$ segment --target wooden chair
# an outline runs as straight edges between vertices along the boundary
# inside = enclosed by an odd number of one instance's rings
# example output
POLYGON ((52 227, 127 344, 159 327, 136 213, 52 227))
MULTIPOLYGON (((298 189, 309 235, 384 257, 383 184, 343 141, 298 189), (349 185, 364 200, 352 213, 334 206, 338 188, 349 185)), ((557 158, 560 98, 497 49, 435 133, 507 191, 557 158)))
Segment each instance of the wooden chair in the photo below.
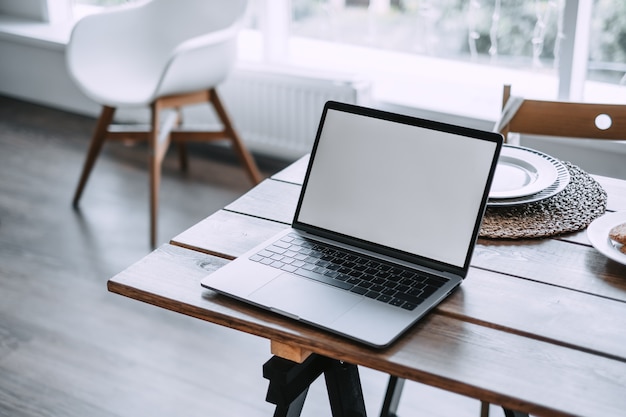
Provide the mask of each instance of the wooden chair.
POLYGON ((542 136, 552 136, 568 138, 576 138, 612 140, 626 140, 626 105, 567 102, 555 101, 529 100, 511 97, 511 85, 505 85, 503 91, 503 114, 511 110, 510 120, 503 123, 497 130, 504 135, 506 141, 509 133, 515 133, 542 136))
MULTIPOLYGON (((621 140, 626 140, 626 105, 536 100, 529 100, 511 96, 511 85, 504 85, 502 102, 503 110, 502 116, 503 122, 497 122, 495 130, 503 134, 507 142, 510 133, 580 139, 621 140)), ((489 404, 481 401, 481 417, 487 417, 489 413, 489 404)), ((515 417, 519 413, 505 409, 505 417, 515 417)))
POLYGON ((187 158, 184 144, 188 141, 205 141, 226 140, 230 141, 252 182, 257 185, 262 178, 254 160, 236 131, 219 97, 216 87, 225 80, 233 66, 236 58, 237 35, 241 27, 247 4, 246 0, 154 0, 115 8, 110 11, 85 17, 75 25, 67 49, 68 72, 76 84, 89 98, 102 105, 102 111, 95 129, 73 201, 76 207, 105 140, 134 140, 147 141, 149 146, 150 204, 150 244, 154 247, 156 242, 158 195, 162 162, 172 140, 179 146, 181 169, 187 169, 187 158), (184 106, 205 102, 213 107, 222 124, 222 129, 215 131, 197 131, 175 130, 181 124, 180 109, 184 106), (147 130, 114 130, 109 126, 118 107, 149 107, 151 111, 151 123, 147 130), (163 123, 159 118, 163 109, 175 109, 163 123))

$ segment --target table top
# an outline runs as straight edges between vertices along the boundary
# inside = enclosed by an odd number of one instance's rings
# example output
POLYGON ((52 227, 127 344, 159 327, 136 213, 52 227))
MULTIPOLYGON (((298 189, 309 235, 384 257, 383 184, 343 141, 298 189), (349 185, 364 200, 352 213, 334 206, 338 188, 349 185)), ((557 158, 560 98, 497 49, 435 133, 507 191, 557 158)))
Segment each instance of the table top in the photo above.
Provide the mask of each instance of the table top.
MULTIPOLYGON (((423 383, 538 416, 560 415, 623 416, 626 406, 626 267, 605 257, 592 247, 583 231, 551 239, 509 240, 479 239, 468 276, 458 290, 390 347, 382 350, 371 348, 227 298, 200 287, 200 279, 289 225, 292 219, 307 163, 304 157, 259 185, 223 209, 211 215, 108 281, 110 291, 180 313, 269 339, 275 348, 287 357, 315 353, 423 383)), ((608 193, 608 211, 626 211, 626 181, 596 176, 597 180, 608 193)))

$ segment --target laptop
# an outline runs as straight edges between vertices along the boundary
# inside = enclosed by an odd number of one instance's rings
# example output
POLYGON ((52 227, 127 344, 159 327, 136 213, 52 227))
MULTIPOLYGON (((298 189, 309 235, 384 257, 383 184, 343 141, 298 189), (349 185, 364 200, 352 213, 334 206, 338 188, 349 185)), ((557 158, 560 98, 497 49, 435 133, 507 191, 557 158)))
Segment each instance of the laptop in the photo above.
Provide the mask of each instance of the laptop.
POLYGON ((377 348, 387 347, 459 286, 467 275, 503 140, 500 134, 437 122, 355 105, 330 101, 324 107, 291 227, 268 240, 201 280, 203 287, 293 319, 377 348))

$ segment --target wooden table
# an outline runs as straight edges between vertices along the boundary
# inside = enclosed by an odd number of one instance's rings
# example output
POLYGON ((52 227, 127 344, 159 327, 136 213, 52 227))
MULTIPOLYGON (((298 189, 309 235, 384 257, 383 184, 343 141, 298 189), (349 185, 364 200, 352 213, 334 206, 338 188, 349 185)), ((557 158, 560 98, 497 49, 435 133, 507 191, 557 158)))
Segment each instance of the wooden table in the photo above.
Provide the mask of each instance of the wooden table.
MULTIPOLYGON (((626 267, 608 259, 591 247, 584 231, 554 239, 514 241, 479 240, 469 274, 461 288, 393 345, 383 350, 373 349, 231 300, 200 287, 200 279, 288 225, 292 218, 307 162, 305 157, 262 183, 231 204, 192 227, 110 280, 107 287, 110 291, 180 313, 269 339, 273 354, 296 364, 314 356, 370 368, 390 374, 392 383, 408 379, 472 397, 513 410, 540 416, 582 415, 587 416, 626 416, 626 267)), ((626 181, 596 176, 608 194, 608 211, 626 210, 626 181)))

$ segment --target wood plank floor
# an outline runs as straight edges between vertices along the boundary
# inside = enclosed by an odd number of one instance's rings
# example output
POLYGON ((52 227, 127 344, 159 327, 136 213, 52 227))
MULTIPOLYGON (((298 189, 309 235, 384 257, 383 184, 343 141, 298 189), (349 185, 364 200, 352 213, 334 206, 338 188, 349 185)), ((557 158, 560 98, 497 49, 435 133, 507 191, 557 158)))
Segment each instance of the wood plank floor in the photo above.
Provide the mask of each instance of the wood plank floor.
MULTIPOLYGON (((273 408, 264 401, 267 385, 260 368, 270 355, 267 341, 142 304, 107 292, 106 280, 150 252, 148 241, 148 184, 144 148, 108 143, 94 170, 77 211, 70 203, 95 120, 0 96, 0 416, 22 417, 47 416, 272 416, 273 408)), ((168 155, 164 167, 160 199, 159 238, 160 244, 227 204, 250 188, 244 173, 224 152, 209 148, 193 153, 188 174, 178 171, 175 155, 168 155)), ((416 383, 407 383, 400 409, 401 416, 478 416, 479 401, 431 389, 416 383)), ((387 376, 362 368, 361 375, 369 415, 378 415, 387 376)), ((324 396, 324 382, 318 380, 308 396, 303 416, 331 415, 324 396)), ((259 160, 262 169, 267 176, 285 165, 284 161, 259 160)))

